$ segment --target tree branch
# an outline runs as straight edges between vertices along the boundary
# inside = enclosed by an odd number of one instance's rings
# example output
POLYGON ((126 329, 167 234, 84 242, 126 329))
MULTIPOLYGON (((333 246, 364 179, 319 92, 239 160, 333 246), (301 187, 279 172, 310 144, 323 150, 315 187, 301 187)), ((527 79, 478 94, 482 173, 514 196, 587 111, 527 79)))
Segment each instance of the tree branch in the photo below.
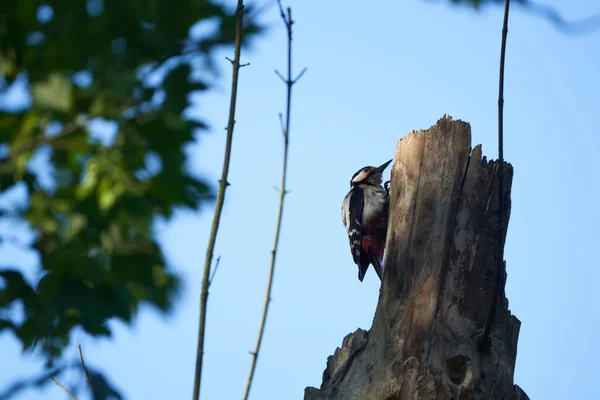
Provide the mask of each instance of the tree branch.
POLYGON ((52 369, 51 371, 45 372, 36 378, 20 380, 14 383, 7 389, 4 392, 0 393, 0 400, 7 400, 11 398, 21 391, 27 388, 32 387, 39 387, 45 385, 48 381, 48 380, 62 372, 65 368, 69 368, 71 366, 61 366, 61 367, 52 369))
POLYGON ((81 365, 84 373, 87 385, 88 386, 90 390, 90 394, 92 394, 92 396, 94 392, 91 383, 87 369, 85 365, 85 364, 82 352, 81 345, 79 344, 78 346, 80 358, 81 365))
POLYGON ((79 399, 69 390, 64 386, 53 376, 51 378, 54 383, 62 389, 74 399, 77 400, 79 399))
POLYGON ((293 81, 292 84, 296 83, 305 73, 307 71, 307 67, 305 67, 300 73, 293 81))
POLYGON ((203 362, 205 332, 206 328, 206 316, 210 271, 216 239, 223 207, 226 187, 228 186, 227 178, 228 174, 231 154, 233 132, 235 121, 235 113, 239 72, 240 66, 241 42, 244 9, 243 0, 238 0, 236 12, 236 27, 234 59, 232 65, 232 84, 228 125, 224 159, 223 163, 222 174, 219 184, 219 189, 216 202, 216 208, 214 216, 205 260, 200 303, 200 316, 197 351, 193 399, 198 400, 200 396, 201 379, 203 362))
POLYGON ((292 26, 294 22, 292 18, 291 8, 287 7, 287 17, 280 0, 278 0, 279 7, 282 19, 286 27, 288 35, 287 80, 277 70, 276 73, 282 80, 287 88, 287 92, 285 126, 283 122, 283 117, 279 114, 284 138, 283 157, 283 163, 282 172, 278 213, 273 246, 271 253, 271 260, 263 312, 255 349, 252 353, 252 361, 244 396, 244 400, 248 399, 252 384, 264 333, 271 297, 276 260, 282 222, 285 195, 287 194, 286 185, 288 158, 289 138, 291 107, 292 87, 305 71, 306 67, 302 72, 295 80, 292 80, 292 26))
POLYGON ((503 144, 503 129, 504 81, 505 59, 507 37, 510 0, 505 0, 504 18, 503 23, 500 62, 498 105, 498 175, 498 196, 499 206, 498 210, 499 228, 499 239, 503 244, 498 246, 496 281, 495 293, 485 325, 483 333, 478 342, 478 347, 482 351, 488 348, 490 344, 489 339, 489 335, 496 316, 497 303, 501 293, 503 277, 504 237, 505 224, 504 201, 504 167, 503 144))

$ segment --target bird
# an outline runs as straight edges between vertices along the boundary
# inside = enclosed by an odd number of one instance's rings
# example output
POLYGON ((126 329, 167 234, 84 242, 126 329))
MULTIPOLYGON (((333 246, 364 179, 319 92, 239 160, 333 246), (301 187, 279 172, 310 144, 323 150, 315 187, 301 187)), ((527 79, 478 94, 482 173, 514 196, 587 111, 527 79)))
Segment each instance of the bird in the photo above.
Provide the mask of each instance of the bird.
POLYGON ((389 200, 389 190, 386 183, 386 187, 382 187, 382 173, 393 160, 390 160, 378 167, 368 166, 362 168, 353 175, 350 182, 350 190, 344 198, 342 205, 342 220, 348 234, 351 252, 354 262, 358 267, 358 279, 362 282, 368 268, 371 263, 381 281, 383 271, 382 264, 387 231, 389 200))

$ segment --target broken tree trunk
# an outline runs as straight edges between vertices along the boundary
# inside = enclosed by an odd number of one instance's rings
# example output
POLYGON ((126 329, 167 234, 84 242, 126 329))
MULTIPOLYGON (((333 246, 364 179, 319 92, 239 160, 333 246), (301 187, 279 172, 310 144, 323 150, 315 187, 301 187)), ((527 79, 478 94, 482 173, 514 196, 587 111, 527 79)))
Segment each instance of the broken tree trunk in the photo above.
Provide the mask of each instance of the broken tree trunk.
MULTIPOLYGON (((369 332, 360 329, 344 338, 343 344, 328 360, 320 389, 307 387, 304 400, 331 399, 391 400, 436 399, 527 399, 526 393, 513 383, 513 378, 520 321, 510 313, 504 292, 505 274, 504 264, 498 277, 499 260, 506 236, 500 233, 498 213, 498 163, 482 158, 481 145, 471 149, 470 124, 444 116, 429 130, 410 133, 398 142, 392 174, 390 212, 383 280, 372 327, 369 332), (487 347, 478 346, 492 308, 495 312, 487 347)), ((505 215, 504 233, 508 224, 512 167, 504 163, 505 215)))

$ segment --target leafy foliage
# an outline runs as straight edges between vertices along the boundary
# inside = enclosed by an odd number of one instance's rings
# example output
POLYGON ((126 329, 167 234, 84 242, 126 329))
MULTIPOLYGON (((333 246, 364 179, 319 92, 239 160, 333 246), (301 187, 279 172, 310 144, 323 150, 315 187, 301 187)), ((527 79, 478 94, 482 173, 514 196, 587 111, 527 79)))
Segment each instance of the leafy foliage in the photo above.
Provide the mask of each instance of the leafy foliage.
MULTIPOLYGON (((211 0, 185 0, 174 3, 168 0, 97 0, 43 3, 35 0, 19 0, 0 3, 0 96, 6 100, 0 104, 0 199, 17 187, 25 188, 27 199, 20 208, 0 211, 0 220, 9 218, 26 221, 36 234, 30 249, 40 255, 38 280, 27 279, 19 266, 0 265, 0 332, 12 332, 22 343, 24 349, 39 348, 52 366, 69 343, 70 334, 77 326, 93 336, 110 336, 108 321, 116 317, 128 324, 142 303, 151 304, 163 313, 171 310, 180 279, 170 271, 151 230, 157 217, 170 218, 178 207, 196 209, 213 197, 209 186, 186 171, 185 146, 195 139, 195 133, 206 126, 200 121, 183 118, 189 91, 207 91, 210 83, 191 79, 193 60, 208 63, 216 47, 234 44, 235 13, 211 0), (191 39, 188 33, 194 23, 218 26, 210 33, 191 39), (49 151, 49 158, 42 166, 32 162, 33 155, 49 151), (22 315, 13 319, 16 304, 22 306, 22 315), (21 92, 22 105, 13 104, 16 92, 21 92), (41 178, 43 171, 51 176, 50 184, 41 178), (108 129, 93 129, 100 122, 108 129), (160 83, 149 84, 149 76, 160 83)), ((95 398, 104 398, 112 393, 102 376, 95 375, 99 388, 95 398)), ((243 34, 247 41, 261 30, 248 16, 243 34)))

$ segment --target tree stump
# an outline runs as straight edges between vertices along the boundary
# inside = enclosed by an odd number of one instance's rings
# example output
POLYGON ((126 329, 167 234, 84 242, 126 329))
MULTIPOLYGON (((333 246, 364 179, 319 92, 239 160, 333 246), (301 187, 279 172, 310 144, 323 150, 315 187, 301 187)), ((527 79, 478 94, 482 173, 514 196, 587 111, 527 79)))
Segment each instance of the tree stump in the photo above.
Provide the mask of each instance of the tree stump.
MULTIPOLYGON (((329 357, 320 390, 309 386, 305 391, 305 400, 330 399, 390 400, 437 399, 528 399, 526 395, 513 381, 520 321, 510 313, 504 292, 505 264, 498 273, 505 235, 501 233, 498 215, 498 163, 482 158, 481 145, 471 149, 470 124, 445 116, 428 130, 411 133, 399 141, 393 166, 390 193, 390 211, 383 279, 373 325, 369 332, 360 329, 344 339, 342 347, 329 357), (489 346, 477 346, 493 308, 495 312, 490 328, 489 346)), ((510 191, 513 172, 510 164, 504 163, 505 219, 504 233, 507 227, 510 207, 510 191)))

